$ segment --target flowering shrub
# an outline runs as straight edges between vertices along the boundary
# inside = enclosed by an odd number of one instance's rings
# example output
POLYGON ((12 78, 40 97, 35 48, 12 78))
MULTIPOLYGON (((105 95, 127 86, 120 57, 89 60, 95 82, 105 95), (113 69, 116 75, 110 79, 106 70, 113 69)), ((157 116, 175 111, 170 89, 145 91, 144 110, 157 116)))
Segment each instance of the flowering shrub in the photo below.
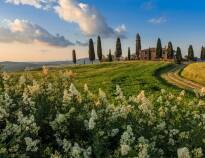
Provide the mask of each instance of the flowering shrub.
POLYGON ((0 157, 18 157, 22 158, 27 157, 76 158, 103 157, 135 157, 140 158, 157 157, 173 157, 186 158, 193 157, 197 158, 204 157, 205 147, 205 101, 197 97, 190 102, 187 98, 184 91, 177 95, 173 95, 165 90, 161 90, 161 94, 153 99, 148 98, 143 90, 139 95, 133 95, 126 99, 120 87, 116 85, 116 96, 111 100, 107 99, 106 94, 99 88, 99 94, 93 94, 86 84, 81 93, 77 90, 73 83, 74 74, 71 72, 59 72, 58 76, 50 74, 48 70, 44 67, 42 77, 37 80, 30 73, 26 73, 20 77, 12 76, 3 72, 0 79, 0 157))

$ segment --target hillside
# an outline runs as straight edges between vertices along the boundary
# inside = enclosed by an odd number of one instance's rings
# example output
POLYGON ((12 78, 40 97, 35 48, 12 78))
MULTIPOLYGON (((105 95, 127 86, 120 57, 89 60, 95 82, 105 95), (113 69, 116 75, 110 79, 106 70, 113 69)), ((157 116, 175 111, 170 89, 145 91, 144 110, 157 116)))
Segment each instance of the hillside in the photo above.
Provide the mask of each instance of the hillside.
POLYGON ((189 80, 191 80, 202 84, 205 85, 205 64, 204 62, 202 63, 194 63, 189 65, 181 72, 181 76, 189 80))

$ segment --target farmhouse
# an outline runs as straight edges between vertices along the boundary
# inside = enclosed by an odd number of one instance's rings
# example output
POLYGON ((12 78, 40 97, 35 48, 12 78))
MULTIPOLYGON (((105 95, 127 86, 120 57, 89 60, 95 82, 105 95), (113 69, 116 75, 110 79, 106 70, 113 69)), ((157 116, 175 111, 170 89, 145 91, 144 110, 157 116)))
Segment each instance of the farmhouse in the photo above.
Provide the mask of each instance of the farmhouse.
MULTIPOLYGON (((139 59, 142 60, 157 60, 156 52, 156 48, 147 48, 149 49, 144 49, 139 51, 139 59)), ((163 48, 163 52, 162 57, 163 60, 167 60, 168 59, 167 56, 167 49, 165 48, 163 48)))

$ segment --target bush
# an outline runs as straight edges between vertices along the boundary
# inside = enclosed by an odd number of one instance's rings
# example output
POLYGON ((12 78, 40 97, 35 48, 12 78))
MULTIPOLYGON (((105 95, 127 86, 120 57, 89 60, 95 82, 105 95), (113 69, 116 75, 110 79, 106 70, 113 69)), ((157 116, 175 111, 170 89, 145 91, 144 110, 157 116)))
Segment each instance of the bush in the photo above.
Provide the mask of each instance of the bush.
POLYGON ((165 90, 161 90, 161 94, 152 100, 146 97, 146 93, 143 90, 139 95, 126 98, 118 85, 116 89, 115 97, 112 101, 108 100, 106 95, 100 88, 98 94, 92 94, 86 84, 82 93, 79 92, 72 83, 74 74, 71 72, 59 72, 59 77, 49 74, 48 70, 44 68, 42 76, 37 82, 31 74, 26 73, 20 77, 10 76, 4 73, 1 79, 2 84, 0 94, 0 157, 39 157, 66 158, 71 157, 75 158, 82 157, 137 157, 141 158, 154 157, 178 157, 185 158, 192 157, 203 157, 205 146, 205 117, 204 100, 196 98, 190 102, 186 99, 186 95, 184 91, 177 95, 173 95, 165 90))

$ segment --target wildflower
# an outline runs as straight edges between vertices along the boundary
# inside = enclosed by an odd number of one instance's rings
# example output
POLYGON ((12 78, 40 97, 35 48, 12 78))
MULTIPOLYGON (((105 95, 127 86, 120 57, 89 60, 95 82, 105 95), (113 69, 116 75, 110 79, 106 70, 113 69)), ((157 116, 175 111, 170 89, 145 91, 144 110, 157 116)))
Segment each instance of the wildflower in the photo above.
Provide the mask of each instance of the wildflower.
POLYGON ((181 148, 180 147, 177 151, 178 158, 190 158, 191 157, 189 151, 189 149, 185 147, 181 148))
POLYGON ((86 85, 88 84, 84 84, 84 92, 88 92, 89 90, 88 86, 86 85))
POLYGON ((115 136, 119 133, 119 129, 118 128, 116 129, 112 129, 111 134, 110 134, 113 138, 115 136))
POLYGON ((32 96, 33 95, 37 93, 40 89, 40 87, 38 83, 37 84, 37 80, 36 82, 34 79, 33 84, 32 86, 28 86, 29 92, 32 96))
POLYGON ((119 85, 116 85, 116 93, 115 94, 117 95, 116 99, 118 100, 125 101, 125 97, 122 91, 122 90, 119 85))
POLYGON ((62 157, 59 152, 55 151, 55 154, 53 154, 52 153, 51 158, 62 158, 62 157))
POLYGON ((25 76, 22 75, 19 79, 19 84, 21 85, 25 84, 26 80, 25 76))
POLYGON ((63 73, 65 74, 62 75, 65 75, 63 76, 69 79, 73 79, 76 75, 75 72, 74 74, 72 70, 70 70, 63 73))
POLYGON ((32 138, 28 137, 26 137, 24 138, 27 146, 26 149, 26 151, 30 151, 35 152, 38 150, 37 144, 39 143, 39 140, 32 140, 32 138))
POLYGON ((94 129, 96 124, 95 121, 97 119, 97 115, 95 110, 93 109, 91 113, 91 118, 89 120, 88 127, 90 130, 94 129))
POLYGON ((71 150, 71 156, 74 158, 80 158, 81 156, 82 150, 78 144, 76 143, 75 143, 71 150))
POLYGON ((148 142, 145 138, 144 140, 144 137, 140 137, 139 139, 138 137, 138 143, 139 141, 138 147, 139 149, 138 158, 149 158, 148 151, 148 146, 149 148, 148 142))
POLYGON ((2 75, 3 80, 6 81, 11 77, 5 72, 3 72, 2 75))
POLYGON ((65 139, 63 141, 63 148, 65 152, 68 152, 70 149, 72 145, 71 146, 71 142, 70 142, 65 139))
POLYGON ((185 96, 185 90, 183 90, 180 92, 180 96, 183 97, 185 96))
POLYGON ((47 76, 48 75, 48 71, 49 71, 47 67, 45 65, 44 67, 43 65, 42 70, 43 75, 47 76))
POLYGON ((82 101, 81 96, 81 95, 77 89, 75 88, 74 84, 71 83, 69 90, 70 94, 72 97, 76 97, 79 102, 81 102, 82 101))
POLYGON ((195 148, 192 152, 195 158, 199 158, 203 157, 203 152, 201 147, 199 148, 195 148))
POLYGON ((161 93, 164 94, 166 93, 166 90, 165 89, 161 89, 161 93))
POLYGON ((124 156, 128 154, 128 153, 131 149, 130 145, 134 142, 135 138, 133 133, 132 130, 131 126, 129 125, 128 124, 127 129, 122 135, 120 140, 121 152, 122 156, 124 156))
POLYGON ((126 144, 122 144, 121 147, 121 154, 122 156, 126 156, 130 150, 130 146, 126 144))
POLYGON ((102 102, 106 103, 107 101, 106 95, 100 88, 99 91, 99 97, 102 102))

